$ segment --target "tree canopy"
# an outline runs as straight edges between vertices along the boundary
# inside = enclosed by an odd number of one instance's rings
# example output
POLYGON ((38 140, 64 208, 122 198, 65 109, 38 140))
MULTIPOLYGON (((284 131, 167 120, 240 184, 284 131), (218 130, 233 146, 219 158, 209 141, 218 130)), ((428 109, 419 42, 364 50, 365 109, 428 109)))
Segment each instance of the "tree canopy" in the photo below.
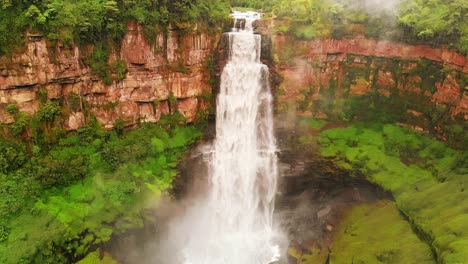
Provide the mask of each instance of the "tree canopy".
POLYGON ((269 0, 231 0, 231 5, 259 9, 280 18, 288 20, 288 24, 279 29, 302 39, 326 38, 331 37, 337 38, 350 37, 360 34, 367 37, 428 44, 438 46, 445 46, 456 49, 465 54, 468 52, 468 5, 466 0, 405 0, 383 1, 376 4, 375 1, 367 0, 352 1, 348 0, 269 0))
POLYGON ((219 22, 225 21, 228 17, 229 11, 229 4, 224 0, 150 0, 146 1, 130 0, 81 0, 77 1, 71 0, 47 0, 43 1, 21 0, 0 0, 0 53, 7 53, 22 43, 22 34, 25 30, 42 32, 51 41, 60 41, 65 44, 95 42, 107 39, 120 40, 125 31, 126 22, 134 19, 144 25, 167 27, 170 23, 176 26, 186 23, 191 24, 202 21, 207 23, 212 29, 219 22))
POLYGON ((399 18, 399 23, 420 39, 431 41, 437 44, 448 44, 454 46, 464 53, 468 53, 468 3, 464 0, 403 0, 401 6, 399 18))

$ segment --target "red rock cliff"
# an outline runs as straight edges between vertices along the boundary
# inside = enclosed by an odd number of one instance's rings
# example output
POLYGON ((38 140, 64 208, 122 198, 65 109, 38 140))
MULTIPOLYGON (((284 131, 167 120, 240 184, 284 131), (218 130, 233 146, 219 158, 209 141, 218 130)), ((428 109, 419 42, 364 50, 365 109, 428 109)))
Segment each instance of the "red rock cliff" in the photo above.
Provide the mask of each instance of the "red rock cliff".
POLYGON ((284 103, 289 100, 302 100, 306 91, 309 100, 320 99, 320 89, 328 89, 332 81, 337 89, 336 96, 363 95, 377 89, 381 95, 390 96, 392 92, 422 94, 434 104, 449 105, 452 116, 461 116, 468 121, 468 87, 466 82, 468 70, 468 61, 467 57, 452 51, 424 46, 414 46, 406 44, 366 39, 323 40, 317 41, 296 41, 294 44, 283 36, 275 36, 273 45, 276 51, 276 57, 279 62, 278 70, 284 79, 280 87, 285 93, 278 98, 284 103), (424 72, 420 70, 421 58, 434 63, 440 71, 424 72), (433 82, 427 85, 431 91, 427 91, 424 86, 428 79, 433 82))
POLYGON ((21 111, 33 114, 39 109, 37 94, 39 90, 45 89, 49 99, 61 99, 67 110, 63 111, 66 116, 65 129, 74 130, 85 124, 87 116, 85 113, 93 113, 107 128, 111 128, 118 118, 125 120, 128 126, 139 121, 146 122, 157 122, 162 114, 177 110, 186 117, 188 121, 192 121, 199 107, 205 105, 199 99, 202 94, 211 92, 207 62, 215 47, 218 36, 200 32, 195 28, 190 32, 182 34, 171 29, 166 37, 162 33, 155 36, 156 42, 150 45, 145 40, 142 27, 135 23, 129 23, 120 51, 111 51, 110 60, 122 59, 127 63, 128 72, 124 80, 105 85, 100 78, 91 74, 90 68, 84 63, 86 56, 90 54, 93 48, 64 47, 59 45, 51 46, 40 36, 30 35, 24 49, 9 56, 0 57, 0 122, 13 122, 12 118, 6 111, 7 105, 16 104, 21 111), (81 107, 73 112, 68 106, 68 95, 72 92, 79 95, 81 107))

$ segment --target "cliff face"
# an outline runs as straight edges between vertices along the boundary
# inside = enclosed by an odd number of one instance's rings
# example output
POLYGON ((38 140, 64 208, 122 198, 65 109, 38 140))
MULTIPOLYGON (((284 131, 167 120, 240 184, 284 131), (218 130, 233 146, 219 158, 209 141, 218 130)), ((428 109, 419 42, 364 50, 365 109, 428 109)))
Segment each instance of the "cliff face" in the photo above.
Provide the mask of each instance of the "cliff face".
POLYGON ((401 124, 410 126, 416 129, 432 132, 444 139, 455 140, 450 130, 466 129, 468 118, 468 59, 464 56, 451 51, 423 46, 417 46, 365 39, 326 40, 316 41, 295 41, 282 36, 274 36, 273 43, 279 73, 285 78, 279 88, 278 100, 279 104, 278 111, 285 111, 292 106, 300 112, 318 117, 349 120, 370 118, 372 114, 383 116, 401 124))
POLYGON ((9 123, 13 121, 12 116, 6 112, 7 105, 18 105, 20 111, 34 114, 39 108, 38 92, 46 90, 48 99, 60 101, 63 107, 64 125, 66 129, 73 130, 83 126, 91 112, 107 128, 111 128, 117 119, 124 119, 126 126, 140 122, 154 122, 159 120, 161 114, 178 111, 187 118, 187 122, 193 121, 198 110, 205 107, 206 103, 202 100, 203 94, 212 92, 209 84, 210 74, 208 68, 208 62, 217 42, 218 36, 202 32, 196 28, 189 32, 181 33, 170 29, 167 35, 160 33, 155 36, 155 43, 150 45, 145 39, 142 26, 135 23, 129 23, 120 49, 111 51, 109 62, 121 59, 126 63, 128 71, 123 81, 116 81, 106 86, 100 78, 92 74, 90 69, 84 62, 92 51, 93 47, 80 48, 76 47, 51 46, 40 36, 29 35, 25 49, 10 56, 0 57, 0 122, 9 123), (79 106, 72 107, 72 96, 79 95, 79 106))

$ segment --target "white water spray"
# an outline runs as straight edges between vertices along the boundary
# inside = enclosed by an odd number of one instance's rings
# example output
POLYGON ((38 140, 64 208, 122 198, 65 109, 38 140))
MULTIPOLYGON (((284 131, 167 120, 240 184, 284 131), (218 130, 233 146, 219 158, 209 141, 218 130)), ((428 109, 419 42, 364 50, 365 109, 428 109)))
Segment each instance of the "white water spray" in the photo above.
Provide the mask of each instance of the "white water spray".
POLYGON ((275 232, 272 221, 277 180, 277 162, 275 140, 273 132, 272 96, 270 90, 267 66, 260 62, 261 44, 261 36, 253 33, 252 23, 260 17, 258 13, 250 12, 236 12, 232 15, 236 21, 241 19, 245 21, 244 28, 228 33, 230 57, 222 72, 220 92, 217 103, 216 136, 210 161, 210 184, 208 197, 188 210, 187 214, 172 228, 178 230, 178 237, 184 237, 181 247, 183 263, 188 264, 266 264, 279 259, 279 248, 274 243, 275 232))

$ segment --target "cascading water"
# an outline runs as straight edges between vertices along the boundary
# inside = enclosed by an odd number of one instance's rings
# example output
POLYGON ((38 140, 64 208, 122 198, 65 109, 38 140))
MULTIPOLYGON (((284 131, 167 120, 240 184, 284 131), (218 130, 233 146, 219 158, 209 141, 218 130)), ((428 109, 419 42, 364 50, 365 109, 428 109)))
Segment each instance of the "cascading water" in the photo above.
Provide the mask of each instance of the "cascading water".
POLYGON ((224 67, 221 78, 221 87, 217 103, 216 137, 210 159, 210 184, 208 197, 189 210, 183 220, 173 226, 180 233, 185 232, 181 247, 183 263, 188 264, 266 264, 279 259, 279 249, 274 243, 275 232, 272 222, 274 203, 277 181, 277 162, 275 141, 273 130, 272 97, 268 80, 268 67, 260 62, 261 36, 253 33, 252 24, 260 16, 256 12, 236 12, 232 15, 236 21, 242 19, 244 29, 238 29, 228 33, 230 54, 228 63, 224 67))

